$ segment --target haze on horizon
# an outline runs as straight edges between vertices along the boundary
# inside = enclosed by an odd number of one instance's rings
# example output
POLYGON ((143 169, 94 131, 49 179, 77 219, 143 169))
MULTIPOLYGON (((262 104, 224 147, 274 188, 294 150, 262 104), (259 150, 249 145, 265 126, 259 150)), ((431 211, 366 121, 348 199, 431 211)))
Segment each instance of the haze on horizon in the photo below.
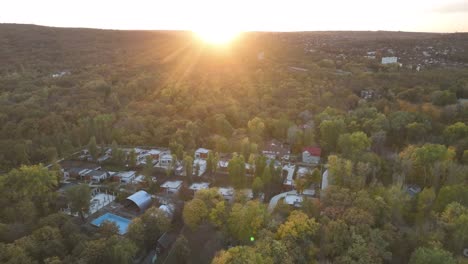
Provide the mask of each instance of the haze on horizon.
POLYGON ((194 30, 212 27, 243 31, 304 31, 327 30, 380 30, 430 32, 468 32, 468 0, 395 0, 391 1, 373 0, 357 0, 353 1, 333 0, 322 1, 302 0, 279 1, 275 0, 258 0, 254 1, 244 0, 233 1, 213 0, 174 0, 168 1, 134 0, 94 1, 90 0, 72 1, 46 0, 41 1, 29 0, 17 0, 3 2, 0 9, 0 23, 10 23, 33 24, 61 27, 79 27, 113 29, 171 29, 194 30))

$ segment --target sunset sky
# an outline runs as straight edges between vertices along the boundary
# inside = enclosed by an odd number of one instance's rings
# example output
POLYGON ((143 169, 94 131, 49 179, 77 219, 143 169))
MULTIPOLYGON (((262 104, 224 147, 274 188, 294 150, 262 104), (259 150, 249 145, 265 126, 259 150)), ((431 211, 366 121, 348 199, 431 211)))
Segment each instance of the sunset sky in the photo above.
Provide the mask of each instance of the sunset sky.
POLYGON ((181 29, 196 30, 214 27, 235 30, 268 31, 345 30, 376 30, 446 32, 468 32, 468 0, 394 0, 390 1, 368 0, 328 0, 324 1, 310 0, 236 0, 232 1, 214 0, 125 0, 68 0, 3 0, 0 9, 0 23, 22 23, 64 27, 82 27, 116 29, 181 29))

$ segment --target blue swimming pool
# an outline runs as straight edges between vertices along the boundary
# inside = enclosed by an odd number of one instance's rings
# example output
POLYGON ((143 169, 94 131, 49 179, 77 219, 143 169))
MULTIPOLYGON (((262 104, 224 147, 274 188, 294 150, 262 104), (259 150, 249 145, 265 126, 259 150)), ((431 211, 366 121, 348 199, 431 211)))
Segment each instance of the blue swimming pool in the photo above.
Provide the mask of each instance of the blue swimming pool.
POLYGON ((95 219, 90 223, 93 225, 99 227, 104 221, 108 221, 113 222, 118 226, 120 235, 121 234, 125 234, 127 231, 129 223, 130 225, 131 220, 115 215, 111 213, 107 213, 95 219))

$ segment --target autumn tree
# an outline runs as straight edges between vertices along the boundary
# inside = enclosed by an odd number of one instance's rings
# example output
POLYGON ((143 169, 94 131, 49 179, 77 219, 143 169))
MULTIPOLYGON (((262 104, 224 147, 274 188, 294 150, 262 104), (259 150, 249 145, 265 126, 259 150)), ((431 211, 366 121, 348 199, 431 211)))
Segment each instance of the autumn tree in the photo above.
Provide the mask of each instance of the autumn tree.
POLYGON ((190 227, 191 229, 195 229, 206 219, 207 219, 209 212, 207 207, 205 203, 200 199, 196 198, 186 203, 183 210, 183 217, 184 223, 190 227))
POLYGON ((265 226, 267 219, 268 214, 265 206, 257 201, 250 201, 245 204, 241 204, 237 203, 233 205, 227 221, 228 229, 233 238, 239 241, 248 241, 252 236, 255 237, 261 229, 265 226))

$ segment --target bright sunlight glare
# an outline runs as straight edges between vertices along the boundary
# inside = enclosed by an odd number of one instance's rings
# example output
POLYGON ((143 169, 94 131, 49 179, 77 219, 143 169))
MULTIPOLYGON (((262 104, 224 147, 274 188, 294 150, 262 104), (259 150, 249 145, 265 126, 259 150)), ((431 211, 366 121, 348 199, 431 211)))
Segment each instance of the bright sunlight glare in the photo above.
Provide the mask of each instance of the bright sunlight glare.
POLYGON ((195 34, 203 41, 209 44, 218 45, 228 44, 230 42, 236 38, 240 33, 240 31, 233 30, 226 28, 205 28, 198 30, 194 30, 195 34))

